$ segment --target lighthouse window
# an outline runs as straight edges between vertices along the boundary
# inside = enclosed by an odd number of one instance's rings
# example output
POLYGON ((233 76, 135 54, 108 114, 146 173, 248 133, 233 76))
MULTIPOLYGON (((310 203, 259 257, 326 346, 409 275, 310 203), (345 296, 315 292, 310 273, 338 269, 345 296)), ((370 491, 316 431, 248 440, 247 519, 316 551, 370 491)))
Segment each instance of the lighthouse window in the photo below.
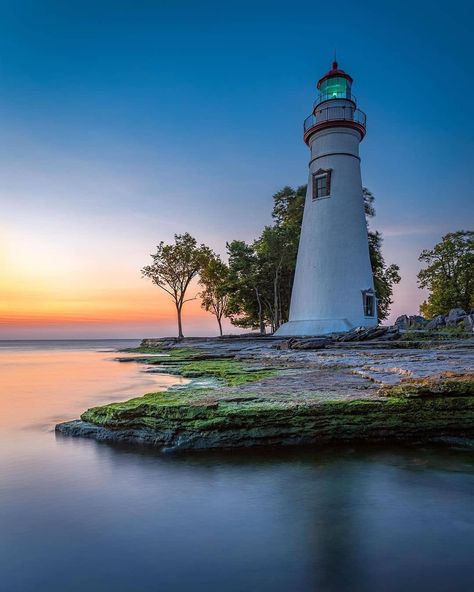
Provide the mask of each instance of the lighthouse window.
POLYGON ((330 77, 323 82, 320 86, 321 100, 328 100, 338 98, 351 98, 351 87, 350 82, 346 79, 342 77, 330 77))
POLYGON ((330 190, 331 170, 326 170, 321 169, 313 174, 313 180, 312 195, 313 199, 316 199, 324 197, 328 197, 330 194, 330 190))
POLYGON ((363 294, 364 316, 371 317, 375 316, 375 298, 374 294, 372 290, 363 291, 362 296, 363 294))

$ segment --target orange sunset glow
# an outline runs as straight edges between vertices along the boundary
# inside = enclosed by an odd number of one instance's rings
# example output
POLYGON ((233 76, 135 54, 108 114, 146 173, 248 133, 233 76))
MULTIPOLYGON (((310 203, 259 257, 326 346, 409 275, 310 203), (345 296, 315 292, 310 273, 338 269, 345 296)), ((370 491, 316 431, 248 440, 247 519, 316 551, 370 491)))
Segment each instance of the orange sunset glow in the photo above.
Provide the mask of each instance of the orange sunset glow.
MULTIPOLYGON (((173 303, 168 295, 141 277, 140 266, 146 261, 145 256, 121 260, 111 264, 106 254, 84 257, 73 250, 68 252, 64 244, 40 242, 38 246, 12 238, 8 241, 4 238, 1 245, 0 310, 0 327, 5 338, 32 335, 36 337, 93 334, 110 336, 150 334, 154 331, 171 334, 175 333, 176 315, 173 303)), ((187 325, 191 331, 213 329, 212 317, 202 309, 197 298, 187 303, 185 309, 187 325)), ((191 297, 198 293, 199 287, 196 281, 190 288, 191 297)), ((87 250, 84 244, 83 253, 87 250)))

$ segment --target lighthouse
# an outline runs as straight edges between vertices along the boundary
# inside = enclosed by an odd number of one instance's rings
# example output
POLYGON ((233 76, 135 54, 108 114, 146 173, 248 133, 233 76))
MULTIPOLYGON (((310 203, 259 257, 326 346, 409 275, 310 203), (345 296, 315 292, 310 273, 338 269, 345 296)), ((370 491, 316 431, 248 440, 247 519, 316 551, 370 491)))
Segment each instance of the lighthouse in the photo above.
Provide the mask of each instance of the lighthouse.
POLYGON ((280 327, 275 335, 282 336, 319 335, 350 330, 356 327, 377 326, 377 307, 369 252, 360 167, 359 145, 366 133, 366 114, 359 109, 352 91, 353 77, 339 68, 335 60, 331 69, 317 83, 319 94, 311 114, 304 122, 304 140, 310 150, 309 173, 307 191, 290 308, 289 321, 280 327))

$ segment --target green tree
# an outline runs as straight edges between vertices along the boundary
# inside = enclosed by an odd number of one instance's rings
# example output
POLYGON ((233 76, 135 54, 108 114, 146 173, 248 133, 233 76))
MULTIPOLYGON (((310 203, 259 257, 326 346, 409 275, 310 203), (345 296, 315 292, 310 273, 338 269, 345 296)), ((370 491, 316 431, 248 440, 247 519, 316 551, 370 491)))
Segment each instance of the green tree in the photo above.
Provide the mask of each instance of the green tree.
MULTIPOLYGON (((306 195, 306 186, 302 185, 296 189, 286 186, 273 196, 274 205, 272 215, 275 224, 265 227, 260 237, 251 244, 236 240, 228 244, 230 287, 231 293, 229 297, 232 323, 237 326, 259 328, 262 333, 267 325, 274 331, 289 318, 290 302, 306 195)), ((381 321, 387 317, 392 302, 393 284, 400 282, 399 267, 394 264, 387 266, 382 255, 382 234, 368 229, 369 249, 373 272, 378 305, 378 316, 381 321)), ((367 220, 375 216, 374 195, 364 187, 363 194, 365 211, 367 220)))
POLYGON ((399 265, 393 264, 386 266, 381 247, 383 239, 381 234, 377 231, 368 231, 369 252, 373 274, 375 292, 377 297, 377 311, 379 320, 383 320, 387 318, 392 303, 393 285, 400 282, 399 265))
POLYGON ((273 290, 273 312, 270 323, 274 332, 282 324, 288 320, 293 283, 306 196, 307 186, 303 185, 294 189, 287 186, 273 196, 274 204, 272 214, 275 223, 271 230, 265 230, 260 239, 260 243, 267 244, 266 249, 274 255, 266 258, 274 261, 273 290))
POLYGON ((264 305, 264 315, 266 323, 271 327, 272 332, 276 331, 282 323, 288 319, 291 294, 295 268, 299 234, 288 225, 278 224, 265 227, 260 238, 255 241, 253 245, 256 255, 256 260, 262 281, 260 287, 264 305))
MULTIPOLYGON (((286 187, 274 195, 274 208, 272 214, 278 225, 287 228, 291 232, 292 240, 287 242, 286 246, 294 257, 293 271, 287 292, 282 298, 288 302, 287 307, 283 306, 282 322, 287 320, 289 312, 289 305, 296 261, 297 252, 304 208, 307 185, 302 185, 295 190, 290 187, 286 187)), ((395 264, 386 265, 382 252, 382 245, 383 239, 381 233, 368 229, 369 251, 374 280, 374 285, 377 298, 377 309, 379 321, 387 318, 392 303, 393 285, 400 282, 399 266, 395 264)), ((364 206, 367 222, 376 215, 374 204, 375 200, 373 193, 364 187, 363 192, 364 206)))
POLYGON ((263 286, 262 276, 254 247, 243 241, 235 240, 227 244, 229 272, 227 285, 229 297, 227 308, 233 325, 246 328, 258 328, 261 334, 265 334, 265 324, 263 298, 262 292, 263 286))
POLYGON ((474 305, 474 231, 461 231, 446 234, 431 250, 423 250, 418 259, 427 264, 426 268, 421 270, 418 275, 418 283, 421 288, 426 288, 430 291, 428 298, 420 307, 420 312, 428 318, 441 314, 447 314, 451 308, 461 308, 468 313, 474 305))
MULTIPOLYGON (((374 285, 377 301, 377 314, 379 321, 383 320, 387 318, 392 304, 393 286, 401 281, 401 277, 399 273, 399 266, 395 264, 386 265, 382 252, 382 248, 383 236, 377 231, 373 231, 368 228, 368 235, 369 253, 373 275, 374 285)), ((376 213, 374 205, 375 197, 365 186, 363 190, 364 206, 367 224, 369 224, 369 219, 375 217, 376 213)))
POLYGON ((215 253, 210 252, 201 268, 199 282, 203 289, 200 293, 202 308, 214 315, 218 323, 220 336, 223 334, 222 325, 222 318, 229 315, 229 292, 228 288, 229 274, 229 268, 215 253))
POLYGON ((260 237, 251 244, 240 241, 233 241, 227 245, 229 259, 230 281, 230 299, 231 320, 234 325, 258 329, 263 334, 268 325, 273 332, 284 322, 288 320, 291 292, 294 275, 301 223, 304 206, 305 187, 301 187, 296 190, 286 187, 274 196, 275 205, 272 214, 276 224, 265 227, 260 237))
POLYGON ((152 282, 171 296, 176 307, 178 326, 178 338, 183 339, 182 322, 182 309, 184 304, 193 298, 185 299, 187 289, 200 270, 204 262, 209 256, 209 249, 204 245, 198 246, 196 240, 188 233, 181 235, 174 235, 175 243, 167 246, 162 240, 157 247, 156 253, 151 255, 153 263, 142 268, 143 276, 149 278, 152 282))
POLYGON ((301 226, 304 209, 307 187, 306 185, 302 185, 295 190, 287 185, 273 196, 273 204, 272 216, 276 224, 294 228, 298 238, 301 226))

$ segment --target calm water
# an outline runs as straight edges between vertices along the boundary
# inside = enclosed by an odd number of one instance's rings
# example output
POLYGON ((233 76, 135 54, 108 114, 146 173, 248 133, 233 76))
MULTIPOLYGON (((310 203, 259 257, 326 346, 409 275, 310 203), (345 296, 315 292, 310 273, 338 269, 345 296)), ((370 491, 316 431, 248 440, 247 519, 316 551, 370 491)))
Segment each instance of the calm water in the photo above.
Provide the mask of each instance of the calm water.
POLYGON ((178 379, 144 373, 139 365, 114 363, 111 348, 134 344, 110 342, 49 342, 22 344, 0 343, 0 589, 7 592, 146 591, 260 592, 407 591, 453 592, 474 590, 474 482, 473 453, 451 449, 366 449, 284 450, 186 454, 166 456, 82 440, 56 438, 52 428, 57 421, 73 418, 89 406, 162 388, 178 379))

